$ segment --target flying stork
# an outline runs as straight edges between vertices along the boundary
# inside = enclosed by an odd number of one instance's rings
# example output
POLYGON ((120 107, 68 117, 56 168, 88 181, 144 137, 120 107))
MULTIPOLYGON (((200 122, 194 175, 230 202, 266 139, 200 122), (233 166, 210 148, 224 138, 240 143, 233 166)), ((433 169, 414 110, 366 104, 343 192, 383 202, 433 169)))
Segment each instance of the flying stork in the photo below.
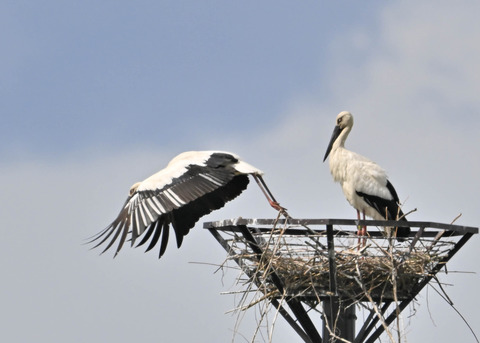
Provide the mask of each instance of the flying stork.
POLYGON ((170 225, 175 232, 177 247, 181 246, 184 237, 201 217, 224 206, 226 202, 234 199, 245 190, 249 182, 248 174, 253 176, 272 207, 278 211, 286 213, 284 208, 278 204, 266 185, 262 177, 263 172, 242 160, 235 154, 221 151, 192 151, 182 153, 170 161, 167 167, 141 182, 135 183, 130 189, 129 194, 117 218, 108 226, 89 241, 97 243, 92 249, 106 243, 103 254, 118 240, 115 257, 122 248, 129 235, 132 247, 139 236, 143 236, 137 246, 143 245, 150 239, 146 252, 152 249, 160 240, 159 259, 164 253, 168 242, 170 225))
MULTIPOLYGON (((360 212, 362 212, 364 221, 366 215, 376 220, 394 220, 407 221, 400 207, 399 198, 393 186, 388 179, 385 170, 374 162, 354 152, 347 150, 344 146, 347 138, 353 126, 354 121, 351 113, 347 111, 343 111, 338 114, 336 120, 336 124, 323 161, 325 161, 330 154, 329 165, 334 181, 339 182, 342 188, 344 194, 349 203, 357 210, 357 217, 360 221, 360 212)), ((410 232, 410 227, 398 227, 396 234, 398 237, 406 237, 410 232)), ((359 235, 366 235, 366 226, 359 230, 359 235)))

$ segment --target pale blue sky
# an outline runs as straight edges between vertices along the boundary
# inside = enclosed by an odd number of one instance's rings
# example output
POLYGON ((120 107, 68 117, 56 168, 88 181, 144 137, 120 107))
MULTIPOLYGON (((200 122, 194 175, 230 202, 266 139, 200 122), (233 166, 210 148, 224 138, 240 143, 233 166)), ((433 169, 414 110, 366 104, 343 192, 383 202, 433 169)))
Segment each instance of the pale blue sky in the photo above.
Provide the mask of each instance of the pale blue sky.
POLYGON ((175 143, 181 135, 184 142, 218 131, 240 132, 246 130, 257 133, 280 117, 289 98, 297 94, 316 92, 327 99, 329 88, 321 81, 328 73, 328 50, 334 36, 348 30, 353 23, 373 32, 377 24, 373 15, 380 10, 373 1, 370 7, 358 4, 322 5, 312 1, 299 4, 283 1, 256 2, 194 1, 106 1, 76 2, 49 1, 45 2, 2 2, 1 7, 2 79, 1 84, 2 100, 0 109, 8 118, 11 129, 2 137, 1 154, 8 156, 12 148, 43 155, 55 153, 65 154, 98 145, 124 149, 132 144, 162 145, 175 143))
MULTIPOLYGON (((266 182, 294 218, 354 218, 356 214, 332 180, 323 157, 338 111, 349 110, 355 115, 355 125, 346 146, 376 161, 388 171, 407 212, 417 207, 410 219, 449 223, 461 212, 460 225, 479 226, 480 124, 480 44, 479 2, 467 0, 453 3, 449 1, 360 2, 214 1, 101 1, 63 2, 5 1, 0 4, 0 110, 3 130, 0 137, 1 219, 0 263, 3 273, 0 285, 0 339, 9 342, 231 342, 236 318, 225 313, 234 307, 234 297, 219 294, 230 290, 236 273, 214 274, 215 267, 188 262, 223 263, 226 253, 199 224, 186 238, 180 251, 171 245, 162 260, 138 250, 126 249, 113 261, 111 255, 99 256, 81 244, 83 239, 101 230, 115 217, 131 185, 162 168, 174 156, 184 150, 217 149, 233 151, 266 173, 266 182)), ((407 341, 474 342, 466 327, 453 310, 431 290, 420 295, 416 317, 405 318, 407 341)), ((479 335, 480 305, 475 295, 480 285, 480 275, 451 273, 441 276, 453 301, 479 335)), ((213 220, 236 217, 270 217, 275 216, 254 184, 239 198, 204 219, 213 220)), ((478 236, 473 238, 451 262, 450 270, 479 272, 478 236)), ((253 334, 255 315, 248 312, 240 326, 234 342, 246 342, 253 334)), ((279 318, 273 343, 296 342, 296 334, 279 318)))

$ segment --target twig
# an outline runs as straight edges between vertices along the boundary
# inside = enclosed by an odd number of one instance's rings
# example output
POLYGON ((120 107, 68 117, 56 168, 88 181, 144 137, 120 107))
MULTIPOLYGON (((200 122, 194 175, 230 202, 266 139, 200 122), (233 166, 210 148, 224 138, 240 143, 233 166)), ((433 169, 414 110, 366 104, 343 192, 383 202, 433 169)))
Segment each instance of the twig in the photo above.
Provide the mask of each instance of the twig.
POLYGON ((385 322, 385 320, 383 316, 378 309, 378 308, 372 298, 368 291, 366 290, 364 285, 361 281, 362 277, 362 273, 361 273, 358 265, 358 261, 356 261, 356 268, 358 276, 355 280, 359 285, 362 289, 365 295, 373 307, 375 312, 381 323, 385 331, 389 337, 392 343, 395 343, 394 339, 388 327, 385 322))
MULTIPOLYGON (((234 232, 223 232, 233 238, 227 239, 230 250, 226 261, 218 267, 224 271, 227 261, 235 261, 245 274, 240 273, 236 283, 245 289, 236 292, 236 308, 232 311, 238 313, 235 329, 236 334, 245 311, 254 307, 259 308, 255 315, 257 326, 252 339, 272 342, 275 323, 279 313, 285 317, 289 315, 280 305, 288 299, 296 298, 309 308, 325 315, 320 305, 322 297, 329 296, 329 261, 324 242, 328 238, 317 231, 308 229, 300 234, 286 234, 292 226, 285 221, 278 229, 277 222, 272 231, 263 233, 260 229, 252 228, 256 243, 252 243, 234 232), (281 280, 282 288, 280 293, 272 282, 272 276, 281 280), (261 253, 256 253, 256 247, 261 247, 261 253)), ((435 245, 429 245, 433 238, 421 237, 406 258, 404 245, 397 249, 394 240, 391 245, 388 237, 368 237, 368 244, 361 251, 352 246, 350 235, 336 235, 335 259, 339 297, 370 311, 373 322, 370 327, 365 326, 365 331, 369 332, 373 327, 377 327, 377 332, 383 328, 392 343, 406 337, 401 328, 403 324, 400 307, 405 299, 411 296, 411 288, 426 278, 432 278, 431 273, 442 259, 455 247, 455 241, 446 239, 435 241, 435 245), (387 307, 382 308, 379 303, 395 301, 395 307, 389 315, 388 323, 391 323, 392 315, 396 315, 396 325, 398 337, 394 338, 395 327, 389 329, 386 320, 387 307)), ((327 321, 326 328, 334 339, 344 342, 348 341, 335 335, 335 329, 339 317, 333 313, 331 323, 327 321)))
POLYGON ((478 338, 473 329, 465 318, 453 304, 449 298, 444 296, 446 293, 443 294, 439 292, 436 288, 431 285, 432 289, 436 291, 440 296, 443 299, 449 304, 460 317, 467 326, 474 337, 477 343, 480 343, 479 339, 478 338))

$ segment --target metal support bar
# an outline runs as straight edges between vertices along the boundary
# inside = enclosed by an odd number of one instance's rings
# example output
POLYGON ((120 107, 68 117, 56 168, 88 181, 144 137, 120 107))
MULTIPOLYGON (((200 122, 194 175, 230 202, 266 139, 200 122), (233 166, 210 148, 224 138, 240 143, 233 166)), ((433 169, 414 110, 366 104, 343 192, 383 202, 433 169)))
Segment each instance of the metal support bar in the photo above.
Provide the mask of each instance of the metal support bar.
MULTIPOLYGON (((423 280, 412 289, 413 294, 418 294, 430 281, 433 277, 460 249, 471 237, 474 234, 470 233, 466 233, 457 243, 453 249, 449 251, 447 255, 440 261, 437 264, 431 271, 431 275, 423 280)), ((384 331, 383 327, 379 327, 369 338, 365 343, 373 343, 380 335, 384 331)), ((386 325, 389 326, 397 316, 396 311, 393 311, 385 320, 386 325)), ((401 302, 398 309, 400 314, 404 310, 413 299, 409 299, 401 302)))
MULTIPOLYGON (((311 339, 312 343, 321 342, 321 337, 300 301, 294 297, 288 296, 288 294, 285 298, 288 305, 297 318, 298 321, 303 328, 305 332, 308 336, 311 339)), ((246 226, 242 225, 240 227, 242 233, 249 243, 250 247, 258 256, 259 259, 263 252, 257 243, 250 231, 246 226)), ((284 287, 283 283, 274 270, 271 270, 270 276, 272 281, 282 295, 284 292, 284 287)))
POLYGON ((284 219, 240 219, 232 219, 213 222, 208 222, 204 223, 204 228, 208 228, 233 225, 272 225, 276 224, 281 225, 285 225, 283 224, 304 226, 315 225, 339 225, 352 226, 356 227, 358 225, 372 227, 372 226, 383 227, 392 227, 405 226, 407 225, 412 228, 419 228, 421 227, 435 229, 441 229, 453 232, 457 235, 462 235, 469 233, 478 234, 479 230, 477 227, 473 227, 456 225, 433 222, 419 221, 408 221, 408 225, 404 222, 391 220, 366 220, 338 219, 296 219, 292 218, 284 219))
POLYGON ((345 306, 346 304, 338 300, 338 297, 331 297, 330 299, 326 299, 322 301, 324 314, 323 329, 322 333, 323 337, 322 343, 328 343, 339 342, 339 338, 352 342, 355 337, 355 324, 356 318, 355 309, 355 305, 345 306))
MULTIPOLYGON (((354 341, 354 343, 361 343, 375 327, 375 326, 379 320, 379 319, 374 310, 372 309, 364 324, 357 335, 357 336, 354 341)), ((392 301, 386 301, 380 310, 381 315, 383 316, 386 312, 392 301)))
MULTIPOLYGON (((275 298, 270 300, 271 303, 304 341, 306 343, 313 343, 309 337, 297 323, 283 307, 275 298)), ((230 248, 228 244, 215 229, 208 229, 214 237, 233 259, 239 266, 246 275, 251 279, 255 281, 255 279, 250 271, 246 268, 241 260, 235 257, 230 248)), ((257 287, 259 285, 256 283, 257 287)))
POLYGON ((336 279, 337 275, 336 267, 335 254, 334 240, 333 233, 333 225, 327 225, 327 244, 329 264, 329 270, 330 286, 329 284, 330 291, 334 296, 338 296, 337 289, 337 283, 336 279))
POLYGON ((330 223, 327 227, 327 244, 329 264, 329 285, 330 297, 322 301, 324 311, 323 328, 322 332, 323 338, 323 343, 327 343, 336 342, 338 337, 351 341, 353 341, 355 334, 355 322, 356 318, 355 313, 355 306, 353 305, 346 307, 344 303, 339 300, 337 286, 337 276, 333 226, 330 223))
MULTIPOLYGON (((264 276, 283 295, 289 310, 279 300, 274 298, 268 299, 271 303, 306 343, 329 343, 347 340, 356 343, 374 343, 386 329, 413 300, 413 296, 419 293, 441 269, 463 246, 473 235, 478 233, 478 228, 429 222, 408 222, 409 227, 419 227, 418 231, 412 233, 407 255, 412 252, 418 242, 427 237, 434 237, 434 242, 426 250, 430 250, 441 237, 447 237, 460 236, 453 246, 430 272, 430 276, 425 277, 410 290, 411 297, 405 298, 397 305, 390 298, 374 300, 379 313, 371 310, 355 338, 355 321, 356 321, 354 300, 341 300, 338 291, 335 245, 335 237, 352 235, 355 231, 349 230, 334 230, 332 225, 343 225, 356 227, 356 225, 377 226, 397 226, 406 224, 393 221, 382 221, 335 219, 296 219, 288 218, 288 227, 281 231, 284 235, 304 235, 317 234, 319 238, 327 239, 327 247, 322 245, 324 253, 328 253, 329 275, 329 292, 321 297, 323 308, 323 331, 321 337, 302 302, 305 298, 285 294, 285 283, 271 266, 264 276), (324 225, 325 229, 310 229, 307 225, 324 225), (378 325, 379 321, 386 325, 378 325)), ((245 239, 245 243, 260 259, 263 253, 263 248, 268 242, 263 241, 262 234, 271 233, 272 226, 283 223, 287 224, 286 220, 264 219, 236 219, 216 222, 204 223, 204 227, 208 229, 217 240, 255 285, 259 286, 259 280, 255 278, 256 271, 238 257, 220 233, 225 232, 241 234, 245 239)), ((384 235, 380 230, 376 232, 371 232, 372 240, 384 235)))

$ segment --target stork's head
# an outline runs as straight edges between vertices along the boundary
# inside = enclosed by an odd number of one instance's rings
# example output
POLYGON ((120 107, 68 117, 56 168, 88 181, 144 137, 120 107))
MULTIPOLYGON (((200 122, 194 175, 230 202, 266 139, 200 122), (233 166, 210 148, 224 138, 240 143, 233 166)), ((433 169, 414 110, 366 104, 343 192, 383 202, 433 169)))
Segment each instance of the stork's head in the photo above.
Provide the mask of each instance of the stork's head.
POLYGON ((342 111, 337 115, 336 122, 336 126, 337 126, 342 130, 348 127, 349 128, 351 128, 353 125, 353 117, 351 113, 347 111, 342 111))
POLYGON ((337 116, 336 120, 336 124, 333 132, 326 152, 323 161, 325 161, 329 155, 333 147, 343 146, 343 145, 348 134, 353 126, 353 117, 351 113, 347 111, 341 111, 337 116))
POLYGON ((138 182, 133 185, 131 187, 129 191, 129 196, 133 196, 133 195, 137 190, 139 186, 141 183, 142 182, 138 182))

